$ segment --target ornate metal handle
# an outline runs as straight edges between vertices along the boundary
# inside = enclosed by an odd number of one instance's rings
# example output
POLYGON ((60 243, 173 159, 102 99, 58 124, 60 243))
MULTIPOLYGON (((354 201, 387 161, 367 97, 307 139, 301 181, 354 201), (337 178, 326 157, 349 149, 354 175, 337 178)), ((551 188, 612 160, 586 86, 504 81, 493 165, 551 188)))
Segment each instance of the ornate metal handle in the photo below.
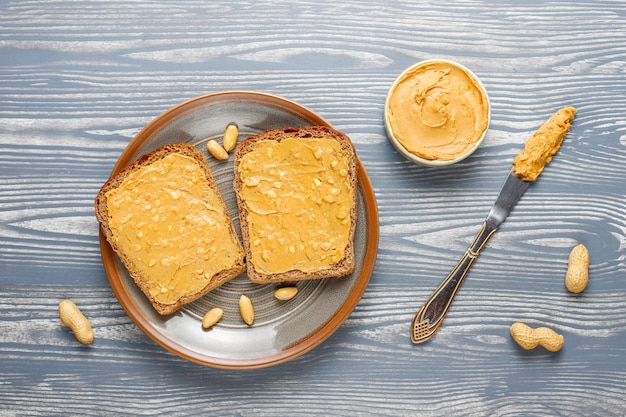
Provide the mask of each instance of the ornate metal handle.
POLYGON ((475 260, 478 256, 488 240, 498 227, 489 217, 484 223, 481 229, 470 246, 456 266, 444 281, 440 285, 420 309, 413 320, 411 327, 411 341, 416 344, 421 343, 431 338, 441 325, 450 306, 467 273, 475 260))

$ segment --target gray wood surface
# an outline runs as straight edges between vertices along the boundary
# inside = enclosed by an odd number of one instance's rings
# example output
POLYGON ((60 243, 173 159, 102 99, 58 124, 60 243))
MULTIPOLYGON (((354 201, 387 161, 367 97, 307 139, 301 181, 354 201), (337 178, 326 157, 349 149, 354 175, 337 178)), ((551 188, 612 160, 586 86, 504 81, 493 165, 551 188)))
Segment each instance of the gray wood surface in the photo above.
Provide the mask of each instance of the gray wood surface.
POLYGON ((43 415, 293 416, 297 415, 360 416, 624 416, 626 407, 626 1, 356 1, 160 1, 0 1, 0 416, 43 415), (380 220, 378 260, 368 288, 353 313, 334 335, 307 354, 279 366, 248 371, 221 370, 190 363, 156 345, 129 319, 112 292, 102 266, 93 199, 126 145, 143 126, 173 105, 202 94, 227 90, 253 90, 279 95, 309 107, 351 137, 375 188, 380 220), (451 59, 470 67, 484 82, 492 102, 491 126, 483 146, 470 158, 450 168, 428 169, 407 163, 387 141, 382 122, 383 103, 390 84, 405 67, 429 57, 451 59), (566 104, 578 108, 575 123, 560 152, 485 248, 463 285, 442 328, 430 342, 415 347, 408 337, 412 316, 463 254, 493 203, 513 159, 527 138, 553 111, 566 104), (550 327, 565 335, 565 348, 558 353, 521 350, 509 337, 509 327, 515 320, 550 327), (568 252, 579 241, 589 246, 591 283, 582 295, 569 295, 563 284, 568 252), (83 348, 58 320, 57 305, 64 298, 72 298, 93 322, 96 342, 83 348))

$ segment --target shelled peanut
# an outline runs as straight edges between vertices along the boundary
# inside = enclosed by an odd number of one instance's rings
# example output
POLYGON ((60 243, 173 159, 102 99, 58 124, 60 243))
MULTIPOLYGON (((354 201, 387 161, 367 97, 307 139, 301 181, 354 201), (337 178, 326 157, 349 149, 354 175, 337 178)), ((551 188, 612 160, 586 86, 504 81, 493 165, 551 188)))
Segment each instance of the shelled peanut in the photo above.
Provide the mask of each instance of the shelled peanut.
POLYGON ((235 147, 237 143, 238 137, 238 125, 234 123, 230 123, 226 128, 223 137, 222 145, 226 152, 231 152, 235 147))
POLYGON ((254 311, 252 303, 249 297, 245 295, 241 295, 239 301, 239 307, 241 316, 245 323, 251 326, 254 321, 254 311))
POLYGON ((291 299, 296 295, 298 291, 297 287, 282 287, 275 290, 274 295, 275 298, 282 301, 287 301, 291 299))
POLYGON ((204 329, 208 329, 212 327, 216 324, 222 319, 224 312, 222 308, 215 307, 208 311, 203 318, 202 322, 202 326, 204 329))
POLYGON ((235 147, 237 143, 238 137, 238 127, 236 123, 231 123, 226 126, 223 136, 222 142, 221 146, 216 140, 212 139, 207 142, 207 149, 210 154, 215 158, 219 160, 226 160, 229 158, 229 154, 235 147))
POLYGON ((228 154, 224 148, 216 141, 212 139, 207 142, 207 149, 211 155, 215 158, 219 160, 224 160, 228 159, 228 154))

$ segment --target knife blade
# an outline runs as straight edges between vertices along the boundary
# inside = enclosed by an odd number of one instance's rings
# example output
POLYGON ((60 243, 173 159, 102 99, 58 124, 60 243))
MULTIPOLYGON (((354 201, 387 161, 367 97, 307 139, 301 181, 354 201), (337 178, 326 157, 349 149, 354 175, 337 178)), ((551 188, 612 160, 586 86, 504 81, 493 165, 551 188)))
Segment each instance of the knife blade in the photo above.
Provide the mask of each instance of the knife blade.
POLYGON ((410 335, 413 343, 418 344, 430 339, 441 325, 463 280, 474 262, 492 235, 508 216, 531 183, 535 181, 551 158, 558 150, 562 141, 569 129, 575 113, 575 108, 567 107, 558 111, 528 139, 523 150, 518 154, 513 163, 513 168, 504 182, 493 206, 471 244, 452 271, 434 292, 419 310, 412 321, 410 335))

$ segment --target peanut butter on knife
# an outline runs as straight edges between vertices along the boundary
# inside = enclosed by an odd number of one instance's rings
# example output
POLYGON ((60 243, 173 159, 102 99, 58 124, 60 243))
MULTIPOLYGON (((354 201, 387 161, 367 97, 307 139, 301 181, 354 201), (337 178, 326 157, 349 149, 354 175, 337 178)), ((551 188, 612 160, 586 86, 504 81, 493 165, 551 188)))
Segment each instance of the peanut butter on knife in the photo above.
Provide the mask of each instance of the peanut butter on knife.
POLYGON ((517 155, 513 162, 513 172, 524 181, 535 181, 543 170, 545 165, 551 161, 553 155, 558 151, 565 136, 570 128, 576 112, 576 109, 572 107, 566 107, 559 110, 528 139, 523 150, 517 155))

